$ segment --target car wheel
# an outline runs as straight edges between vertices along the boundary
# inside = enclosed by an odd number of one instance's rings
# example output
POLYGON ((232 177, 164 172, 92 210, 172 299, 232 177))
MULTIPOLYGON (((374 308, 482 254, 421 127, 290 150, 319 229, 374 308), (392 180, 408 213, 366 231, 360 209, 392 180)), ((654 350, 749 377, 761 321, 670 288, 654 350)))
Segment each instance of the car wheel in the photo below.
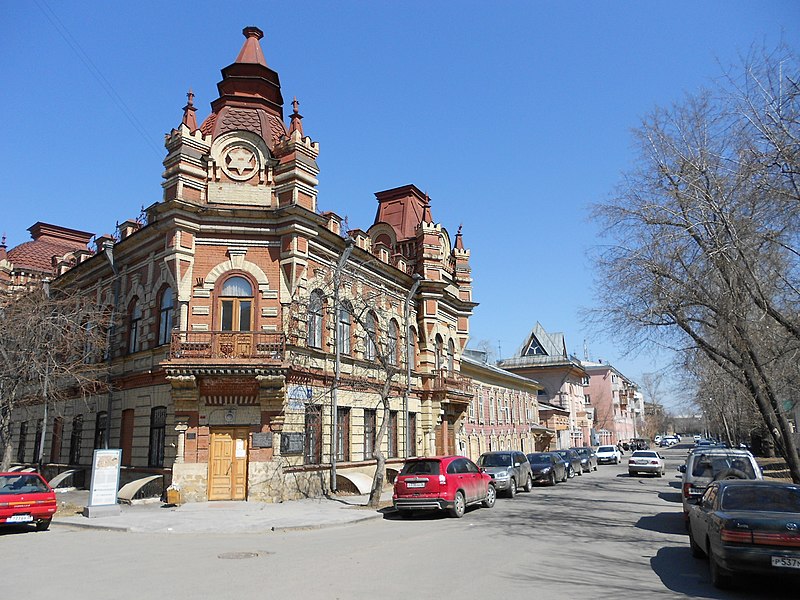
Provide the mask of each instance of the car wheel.
POLYGON ((561 482, 566 482, 568 478, 568 472, 565 468, 563 478, 562 477, 561 482))
POLYGON ((662 471, 657 471, 656 476, 660 478, 661 476, 662 478, 663 473, 662 471))
POLYGON ((567 478, 574 478, 575 476, 575 472, 574 470, 570 465, 567 470, 567 478))
POLYGON ((466 505, 465 498, 463 492, 457 490, 454 501, 453 506, 450 510, 450 515, 455 518, 460 518, 465 514, 466 505))
POLYGON ((724 570, 718 563, 716 558, 713 554, 709 545, 707 554, 709 559, 709 568, 712 584, 719 589, 728 589, 731 585, 731 578, 727 571, 724 570))
POLYGON ((488 485, 486 497, 482 504, 483 507, 487 508, 491 508, 495 505, 496 497, 496 490, 494 485, 488 485))
POLYGON ((597 471, 598 467, 596 463, 593 467, 593 470, 596 471, 597 471))
POLYGON ((705 554, 701 547, 696 543, 691 532, 691 528, 689 526, 689 540, 691 555, 695 558, 704 558, 705 554))
POLYGON ((577 471, 577 475, 580 476, 582 476, 583 472, 583 470, 581 466, 577 471))
POLYGON ((617 465, 619 463, 619 459, 615 458, 614 460, 614 464, 617 465))
MULTIPOLYGON (((533 487, 533 483, 532 476, 528 475, 525 485, 523 488, 525 492, 531 492, 531 491, 533 487)), ((555 474, 553 472, 553 478, 555 478, 555 474)))
POLYGON ((556 479, 555 472, 551 470, 548 480, 548 485, 553 486, 557 485, 556 484, 556 479))
POLYGON ((36 524, 36 530, 39 531, 46 531, 49 527, 51 523, 51 519, 45 519, 38 521, 36 524))
POLYGON ((509 498, 514 498, 516 494, 517 490, 516 485, 516 481, 513 477, 510 481, 509 485, 509 489, 507 490, 507 494, 509 498))

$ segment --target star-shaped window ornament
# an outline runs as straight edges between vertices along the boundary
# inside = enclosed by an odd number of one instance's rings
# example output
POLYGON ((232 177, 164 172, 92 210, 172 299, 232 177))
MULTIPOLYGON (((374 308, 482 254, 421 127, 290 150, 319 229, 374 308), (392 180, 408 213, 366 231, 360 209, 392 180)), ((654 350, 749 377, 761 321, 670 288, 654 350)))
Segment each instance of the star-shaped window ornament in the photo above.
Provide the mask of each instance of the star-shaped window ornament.
POLYGON ((237 147, 228 152, 226 159, 227 165, 230 170, 236 172, 240 177, 251 175, 256 168, 257 164, 256 157, 252 151, 243 147, 237 147))

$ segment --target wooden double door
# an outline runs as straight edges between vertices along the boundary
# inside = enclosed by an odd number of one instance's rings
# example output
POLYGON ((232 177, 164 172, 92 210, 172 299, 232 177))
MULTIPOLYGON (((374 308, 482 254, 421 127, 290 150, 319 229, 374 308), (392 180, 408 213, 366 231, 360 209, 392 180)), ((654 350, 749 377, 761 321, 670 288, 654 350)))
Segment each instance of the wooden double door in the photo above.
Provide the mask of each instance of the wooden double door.
POLYGON ((249 428, 235 427, 211 428, 210 435, 208 489, 208 500, 245 500, 247 492, 247 463, 249 428))

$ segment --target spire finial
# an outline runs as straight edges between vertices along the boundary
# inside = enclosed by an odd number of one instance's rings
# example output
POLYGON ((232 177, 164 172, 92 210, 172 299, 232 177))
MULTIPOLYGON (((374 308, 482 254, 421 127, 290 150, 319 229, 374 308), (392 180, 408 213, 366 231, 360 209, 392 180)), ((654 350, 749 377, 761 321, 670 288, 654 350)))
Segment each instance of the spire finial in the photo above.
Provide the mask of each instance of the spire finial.
POLYGON ((263 66, 267 66, 259 40, 264 37, 263 31, 256 27, 251 26, 243 28, 242 32, 246 39, 242 48, 236 59, 235 63, 252 63, 259 64, 263 66))
POLYGON ((299 102, 295 96, 292 102, 293 112, 291 116, 291 120, 289 134, 290 138, 296 130, 302 138, 303 136, 302 117, 299 113, 299 102))
POLYGON ((187 97, 187 103, 183 109, 184 112, 182 120, 182 124, 184 125, 192 132, 196 131, 198 127, 195 113, 197 109, 194 107, 193 102, 194 94, 191 88, 190 88, 186 95, 187 97))
POLYGON ((455 243, 455 248, 459 250, 464 250, 462 235, 462 232, 463 224, 460 224, 457 231, 455 243))
POLYGON ((425 198, 424 202, 423 209, 422 221, 426 223, 432 223, 433 221, 430 208, 430 200, 427 192, 425 192, 425 198))

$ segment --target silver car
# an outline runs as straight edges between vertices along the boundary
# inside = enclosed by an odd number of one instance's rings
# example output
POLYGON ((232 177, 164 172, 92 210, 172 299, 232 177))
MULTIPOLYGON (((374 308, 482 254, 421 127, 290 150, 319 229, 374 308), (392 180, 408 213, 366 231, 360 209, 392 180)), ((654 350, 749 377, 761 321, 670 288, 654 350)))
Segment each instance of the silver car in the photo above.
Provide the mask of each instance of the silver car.
POLYGON ((533 483, 531 468, 527 458, 521 451, 494 451, 482 454, 477 461, 478 466, 486 473, 492 477, 496 490, 505 492, 508 496, 513 498, 520 486, 526 493, 531 491, 533 483))

